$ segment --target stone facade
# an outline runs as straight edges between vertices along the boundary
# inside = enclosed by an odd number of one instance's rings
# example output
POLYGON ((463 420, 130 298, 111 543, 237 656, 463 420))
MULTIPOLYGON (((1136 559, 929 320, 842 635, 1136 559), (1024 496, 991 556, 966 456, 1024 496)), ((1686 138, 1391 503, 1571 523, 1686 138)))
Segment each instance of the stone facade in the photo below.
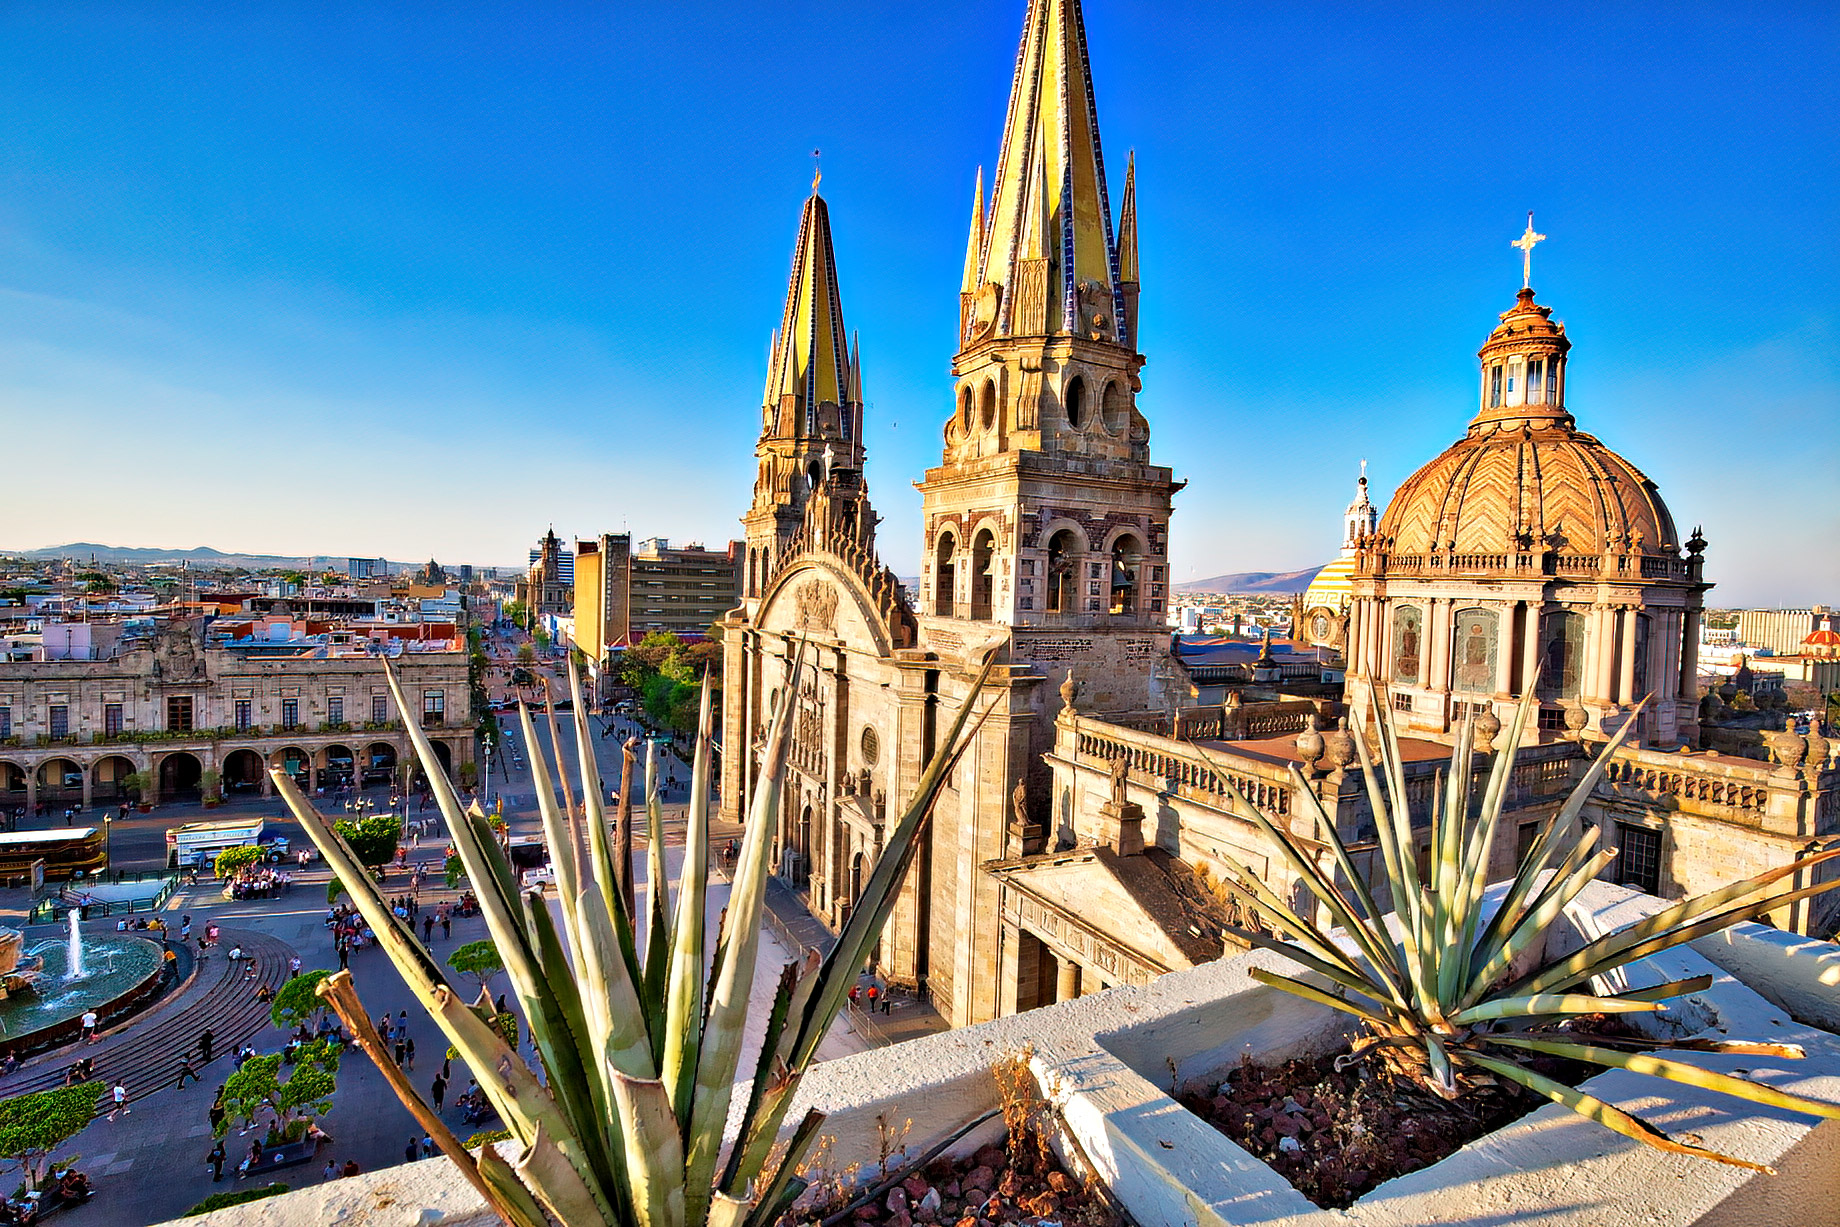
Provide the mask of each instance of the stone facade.
MULTIPOLYGON (((0 662, 0 808, 109 803, 127 799, 121 781, 132 772, 150 776, 149 801, 197 795, 203 773, 216 773, 226 788, 250 787, 268 795, 268 767, 288 768, 309 789, 367 774, 373 778, 414 757, 380 659, 361 648, 311 650, 289 655, 255 655, 203 642, 196 624, 170 623, 147 639, 125 641, 116 657, 100 661, 0 662)), ((391 658, 404 690, 422 709, 408 714, 422 724, 456 772, 474 756, 465 652, 405 650, 391 658)))

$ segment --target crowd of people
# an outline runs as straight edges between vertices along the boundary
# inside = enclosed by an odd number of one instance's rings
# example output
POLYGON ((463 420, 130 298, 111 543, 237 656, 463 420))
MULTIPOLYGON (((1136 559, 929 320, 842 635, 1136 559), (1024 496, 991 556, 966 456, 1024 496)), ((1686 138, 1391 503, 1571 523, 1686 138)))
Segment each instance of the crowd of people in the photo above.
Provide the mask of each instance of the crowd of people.
POLYGON ((249 866, 234 873, 224 885, 225 896, 235 900, 276 898, 285 893, 292 883, 292 874, 286 871, 264 866, 249 866))

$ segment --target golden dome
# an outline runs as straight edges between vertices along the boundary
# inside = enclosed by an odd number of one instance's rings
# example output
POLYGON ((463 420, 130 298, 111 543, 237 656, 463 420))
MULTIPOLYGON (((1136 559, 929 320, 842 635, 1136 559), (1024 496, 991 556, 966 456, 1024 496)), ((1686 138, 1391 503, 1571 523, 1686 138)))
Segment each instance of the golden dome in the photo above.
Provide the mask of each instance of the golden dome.
POLYGON ((1395 558, 1443 551, 1466 555, 1503 555, 1542 549, 1575 557, 1608 553, 1678 554, 1680 542, 1671 517, 1652 480, 1593 436, 1579 432, 1564 405, 1564 370, 1570 345, 1562 324, 1550 321, 1551 308, 1533 303, 1533 291, 1524 289, 1482 348, 1482 401, 1466 435, 1400 485, 1376 528, 1379 549, 1395 558))

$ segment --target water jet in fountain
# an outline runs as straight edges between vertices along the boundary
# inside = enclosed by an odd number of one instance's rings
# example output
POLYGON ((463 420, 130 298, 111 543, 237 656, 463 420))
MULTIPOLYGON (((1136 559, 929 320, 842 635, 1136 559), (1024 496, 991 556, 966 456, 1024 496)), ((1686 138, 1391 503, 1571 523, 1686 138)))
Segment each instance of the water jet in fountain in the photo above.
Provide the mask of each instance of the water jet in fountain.
POLYGON ((72 908, 67 915, 69 930, 66 964, 64 979, 68 981, 86 978, 87 974, 83 960, 83 952, 79 929, 80 909, 72 908))

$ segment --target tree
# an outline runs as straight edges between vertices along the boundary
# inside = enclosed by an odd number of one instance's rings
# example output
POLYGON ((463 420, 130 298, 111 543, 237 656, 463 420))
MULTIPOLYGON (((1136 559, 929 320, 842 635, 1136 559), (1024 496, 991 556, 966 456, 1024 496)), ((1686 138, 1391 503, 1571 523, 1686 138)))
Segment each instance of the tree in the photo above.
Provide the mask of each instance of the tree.
POLYGON ((111 593, 117 591, 117 585, 107 574, 96 571, 87 571, 79 574, 76 578, 85 584, 86 590, 91 593, 100 594, 111 593))
POLYGON ((242 845, 225 849, 218 854, 214 862, 214 871, 220 879, 228 879, 241 870, 259 864, 263 854, 261 848, 251 845, 242 845))
POLYGON ((16 1096, 0 1102, 0 1158, 18 1164, 23 1173, 27 1191, 37 1190, 51 1170, 53 1153, 66 1141, 84 1129, 94 1117, 100 1082, 91 1082, 36 1093, 16 1096))
POLYGON ((361 820, 341 819, 335 823, 337 832, 351 847, 361 864, 373 868, 387 864, 395 858, 402 833, 401 819, 390 812, 369 815, 361 820))
POLYGON ((273 1146, 300 1139, 313 1119, 329 1111, 336 1084, 339 1050, 331 1041, 314 1041, 300 1046, 292 1074, 284 1083, 281 1079, 283 1056, 275 1054, 250 1058, 226 1081, 221 1098, 227 1113, 216 1129, 216 1136, 225 1136, 233 1120, 252 1128, 265 1111, 273 1116, 263 1144, 273 1146))
POLYGON ((120 784, 123 790, 130 793, 139 801, 143 801, 152 785, 152 778, 149 772, 132 772, 121 779, 120 784))
POLYGON ((275 1026, 283 1030, 292 1030, 304 1024, 316 1029, 320 1018, 329 1007, 326 1001, 317 995, 317 988, 331 973, 324 969, 304 973, 287 981, 277 993, 271 1006, 271 1019, 275 1026))
POLYGON ((529 643, 524 643, 519 646, 517 653, 517 659, 520 664, 527 666, 535 662, 536 656, 535 648, 529 643))
POLYGON ((463 944, 451 952, 447 961, 449 966, 462 974, 470 976, 478 983, 482 992, 488 992, 492 978, 503 969, 502 959, 495 945, 489 939, 463 944))

